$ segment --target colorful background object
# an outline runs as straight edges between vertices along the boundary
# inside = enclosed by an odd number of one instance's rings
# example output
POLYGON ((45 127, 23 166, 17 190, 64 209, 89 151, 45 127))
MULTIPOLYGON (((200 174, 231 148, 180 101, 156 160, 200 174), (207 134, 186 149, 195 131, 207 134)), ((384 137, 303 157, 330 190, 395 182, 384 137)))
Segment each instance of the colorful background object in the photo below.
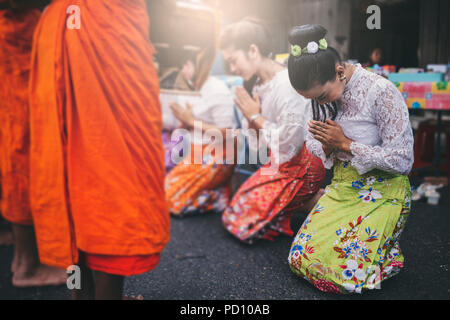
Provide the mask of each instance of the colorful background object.
POLYGON ((393 82, 397 87, 404 97, 409 108, 414 109, 421 109, 444 110, 450 110, 450 87, 447 82, 393 82))

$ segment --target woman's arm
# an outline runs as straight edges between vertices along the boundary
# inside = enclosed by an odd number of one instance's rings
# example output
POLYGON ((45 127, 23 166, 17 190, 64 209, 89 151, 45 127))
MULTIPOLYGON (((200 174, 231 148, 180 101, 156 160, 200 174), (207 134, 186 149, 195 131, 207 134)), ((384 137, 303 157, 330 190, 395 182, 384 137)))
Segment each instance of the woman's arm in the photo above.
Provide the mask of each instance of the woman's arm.
POLYGON ((380 146, 369 146, 356 142, 352 142, 349 147, 352 154, 353 154, 352 165, 362 174, 376 168, 384 171, 408 175, 410 171, 414 160, 413 153, 413 135, 410 123, 408 109, 402 95, 394 85, 386 80, 382 79, 376 82, 369 92, 368 97, 368 101, 373 107, 373 111, 377 122, 379 133, 382 143, 380 146))
POLYGON ((260 115, 261 106, 258 95, 252 99, 244 89, 236 89, 236 103, 247 119, 252 128, 257 129, 259 134, 259 138, 270 148, 275 160, 281 164, 288 161, 298 153, 303 146, 306 132, 306 118, 309 114, 310 102, 300 96, 294 91, 289 89, 275 96, 274 101, 270 101, 271 107, 275 109, 276 117, 276 121, 271 121, 260 115))
MULTIPOLYGON (((174 115, 182 124, 184 128, 190 129, 194 129, 196 124, 201 124, 202 133, 207 131, 211 130, 220 132, 225 139, 226 133, 226 128, 221 128, 211 123, 206 122, 196 118, 193 114, 191 105, 187 103, 185 109, 176 103, 171 103, 170 106, 174 115)), ((201 128, 198 125, 197 128, 201 128)))

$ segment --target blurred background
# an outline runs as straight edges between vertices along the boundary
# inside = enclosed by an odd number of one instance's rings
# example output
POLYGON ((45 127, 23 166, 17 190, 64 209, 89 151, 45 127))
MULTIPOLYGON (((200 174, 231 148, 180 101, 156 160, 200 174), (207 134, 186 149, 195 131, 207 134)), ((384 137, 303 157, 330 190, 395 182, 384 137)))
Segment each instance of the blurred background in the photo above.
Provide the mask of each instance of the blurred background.
POLYGON ((225 25, 239 20, 247 16, 255 16, 267 21, 274 38, 274 53, 288 53, 289 47, 287 36, 289 31, 293 26, 318 22, 328 29, 327 40, 332 46, 338 49, 345 59, 357 60, 362 63, 368 61, 372 50, 379 47, 382 51, 382 65, 394 65, 398 68, 405 67, 419 67, 424 68, 429 64, 448 64, 450 55, 450 23, 448 17, 450 10, 450 1, 446 0, 244 0, 185 0, 181 1, 169 0, 151 0, 149 10, 152 21, 152 41, 165 39, 166 43, 169 36, 178 37, 182 34, 182 39, 187 42, 203 44, 210 41, 215 28, 193 14, 190 21, 181 22, 178 17, 173 24, 169 23, 170 17, 176 10, 176 3, 183 3, 195 6, 209 7, 219 15, 220 25, 225 25), (381 8, 381 30, 369 30, 366 25, 366 20, 371 15, 366 13, 367 7, 374 4, 381 8), (183 24, 180 33, 176 32, 176 23, 183 24))

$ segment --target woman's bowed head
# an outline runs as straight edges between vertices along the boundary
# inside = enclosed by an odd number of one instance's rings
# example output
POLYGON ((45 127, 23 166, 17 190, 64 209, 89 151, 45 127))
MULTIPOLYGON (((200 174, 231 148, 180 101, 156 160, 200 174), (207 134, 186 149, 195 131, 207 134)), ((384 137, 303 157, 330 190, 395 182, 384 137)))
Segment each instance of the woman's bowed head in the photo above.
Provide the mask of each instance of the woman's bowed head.
POLYGON ((342 61, 338 52, 327 44, 325 38, 327 31, 323 26, 315 24, 294 27, 290 32, 289 39, 293 49, 288 60, 288 68, 290 81, 295 90, 304 97, 312 100, 313 116, 313 120, 309 122, 309 131, 314 137, 314 138, 322 143, 325 153, 329 154, 335 149, 339 149, 343 151, 350 152, 350 145, 352 141, 345 136, 340 126, 334 121, 337 114, 337 102, 342 96, 346 86, 354 71, 355 67, 342 61), (310 50, 310 48, 314 49, 312 44, 317 44, 318 50, 310 50), (306 48, 299 54, 299 48, 306 48))
POLYGON ((268 71, 263 67, 272 66, 267 63, 270 59, 272 52, 272 38, 265 22, 256 18, 251 17, 247 17, 242 20, 226 27, 221 36, 221 51, 224 59, 228 64, 231 73, 238 76, 242 77, 244 81, 249 81, 256 73, 261 79, 261 71, 268 71))
MULTIPOLYGON (((225 27, 221 36, 220 47, 224 60, 226 61, 232 74, 242 77, 244 81, 248 81, 256 76, 258 80, 258 85, 262 85, 272 80, 277 73, 285 69, 285 67, 271 59, 272 51, 272 38, 265 22, 259 19, 252 17, 247 17, 238 22, 225 27)), ((257 94, 249 95, 245 89, 241 87, 235 90, 236 97, 235 102, 248 121, 251 127, 260 130, 266 119, 261 116, 261 103, 257 94)))

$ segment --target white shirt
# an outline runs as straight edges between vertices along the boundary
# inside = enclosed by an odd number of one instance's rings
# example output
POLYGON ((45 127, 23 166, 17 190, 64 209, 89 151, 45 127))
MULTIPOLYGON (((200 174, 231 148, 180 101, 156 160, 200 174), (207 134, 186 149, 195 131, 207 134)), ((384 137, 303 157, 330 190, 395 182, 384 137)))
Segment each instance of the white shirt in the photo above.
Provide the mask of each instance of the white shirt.
MULTIPOLYGON (((234 105, 233 96, 230 90, 225 83, 218 79, 213 77, 209 77, 199 92, 189 92, 183 93, 178 91, 174 92, 161 90, 160 97, 162 111, 163 125, 164 129, 173 130, 177 128, 181 125, 180 121, 174 116, 169 105, 173 102, 177 102, 181 107, 185 108, 188 102, 192 107, 194 117, 200 120, 217 126, 221 128, 236 128, 236 122, 234 112, 234 105)), ((191 130, 190 138, 190 143, 201 144, 209 144, 212 140, 208 134, 204 134, 195 135, 193 130, 191 130)))
POLYGON ((235 128, 236 124, 234 116, 234 105, 233 96, 230 90, 224 82, 214 77, 209 77, 200 90, 201 99, 193 107, 193 114, 198 119, 217 126, 221 128, 235 128))
MULTIPOLYGON (((259 138, 273 151, 278 149, 279 158, 275 157, 281 164, 287 162, 297 154, 302 148, 304 144, 307 127, 307 122, 310 118, 311 110, 311 101, 306 99, 295 91, 291 85, 287 68, 279 72, 269 81, 254 88, 252 92, 259 96, 261 103, 261 114, 266 120, 263 124, 262 133, 259 138), (271 139, 271 136, 276 137, 277 135, 279 139, 271 139)), ((244 129, 248 128, 248 122, 244 119, 243 124, 244 129)), ((257 149, 257 146, 250 144, 250 148, 257 149)))
MULTIPOLYGON (((196 119, 215 125, 220 128, 229 128, 231 129, 236 127, 236 122, 234 114, 234 104, 232 92, 230 90, 224 82, 214 77, 209 77, 200 90, 201 99, 199 99, 193 107, 193 113, 196 119)), ((192 130, 191 132, 191 142, 197 144, 207 144, 211 143, 211 137, 205 132, 203 139, 194 135, 192 130)))
POLYGON ((355 71, 347 85, 341 98, 339 104, 336 122, 341 126, 345 136, 353 141, 350 146, 352 155, 341 151, 333 152, 327 158, 322 148, 322 144, 318 141, 308 132, 306 139, 307 148, 315 156, 321 158, 326 168, 330 169, 334 164, 336 158, 343 161, 350 161, 360 175, 375 169, 407 175, 410 171, 414 160, 413 153, 413 147, 414 141, 407 106, 402 95, 392 82, 380 76, 363 69, 360 65, 356 65, 355 71))

